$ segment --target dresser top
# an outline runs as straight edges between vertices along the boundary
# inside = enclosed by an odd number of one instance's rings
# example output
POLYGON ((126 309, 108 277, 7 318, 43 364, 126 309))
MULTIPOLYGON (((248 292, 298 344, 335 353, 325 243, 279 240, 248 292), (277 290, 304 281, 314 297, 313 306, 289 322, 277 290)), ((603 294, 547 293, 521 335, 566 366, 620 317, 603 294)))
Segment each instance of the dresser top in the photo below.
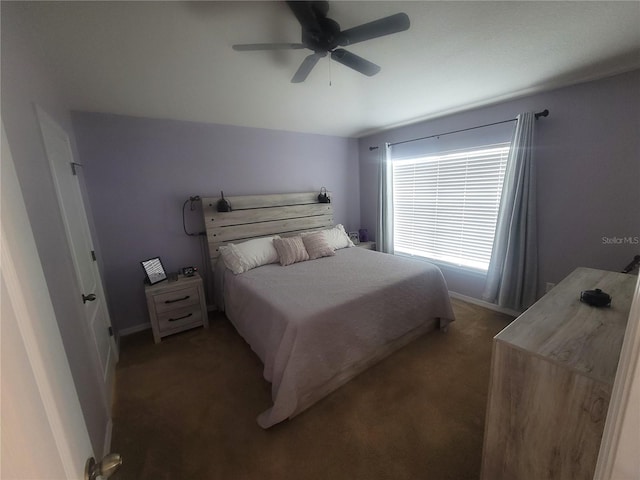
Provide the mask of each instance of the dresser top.
POLYGON ((496 341, 505 342, 515 347, 581 372, 585 375, 611 385, 614 380, 636 282, 637 276, 579 267, 495 337, 496 341), (612 297, 611 307, 598 308, 590 306, 580 301, 580 293, 585 290, 591 290, 597 288, 607 293, 612 297))

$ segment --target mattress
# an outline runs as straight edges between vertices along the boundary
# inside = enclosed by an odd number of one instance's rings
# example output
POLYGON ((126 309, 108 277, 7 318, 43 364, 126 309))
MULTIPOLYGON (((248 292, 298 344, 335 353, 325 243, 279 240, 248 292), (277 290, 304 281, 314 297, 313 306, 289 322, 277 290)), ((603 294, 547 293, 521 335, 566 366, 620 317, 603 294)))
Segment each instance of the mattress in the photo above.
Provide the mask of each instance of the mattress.
POLYGON ((267 428, 301 412, 360 372, 418 336, 439 326, 444 328, 454 317, 444 277, 434 264, 353 247, 338 250, 334 256, 298 263, 284 267, 277 264, 265 265, 238 275, 228 270, 224 272, 224 304, 228 318, 264 364, 264 378, 272 384, 273 405, 258 416, 259 426, 267 428))

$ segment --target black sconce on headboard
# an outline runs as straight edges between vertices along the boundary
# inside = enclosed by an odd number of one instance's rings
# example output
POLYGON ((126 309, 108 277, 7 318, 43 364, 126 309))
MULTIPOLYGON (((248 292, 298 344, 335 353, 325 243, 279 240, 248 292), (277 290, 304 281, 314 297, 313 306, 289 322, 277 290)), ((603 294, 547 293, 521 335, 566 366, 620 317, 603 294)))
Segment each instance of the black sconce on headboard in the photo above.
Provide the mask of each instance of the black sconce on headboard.
POLYGON ((232 211, 232 209, 231 204, 224 198, 224 194, 221 190, 221 197, 219 201, 218 199, 217 206, 217 211, 220 212, 228 212, 232 211))
POLYGON ((330 197, 328 196, 327 189, 324 187, 322 187, 318 196, 318 202, 321 203, 330 203, 330 197))

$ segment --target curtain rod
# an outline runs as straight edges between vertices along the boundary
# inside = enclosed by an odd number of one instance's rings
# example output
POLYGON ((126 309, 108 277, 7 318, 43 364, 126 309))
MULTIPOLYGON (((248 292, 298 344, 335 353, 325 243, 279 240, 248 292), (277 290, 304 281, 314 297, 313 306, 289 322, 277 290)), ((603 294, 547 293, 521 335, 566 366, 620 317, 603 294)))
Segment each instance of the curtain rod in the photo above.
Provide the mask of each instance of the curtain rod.
MULTIPOLYGON (((412 142, 421 140, 428 139, 471 130, 516 121, 517 117, 512 119, 497 122, 476 126, 458 130, 413 139, 392 143, 388 145, 392 146, 412 142)), ((547 117, 549 114, 549 109, 544 110, 534 114, 536 120, 541 117, 547 117)), ((377 146, 370 146, 369 149, 370 151, 380 148, 377 146)))

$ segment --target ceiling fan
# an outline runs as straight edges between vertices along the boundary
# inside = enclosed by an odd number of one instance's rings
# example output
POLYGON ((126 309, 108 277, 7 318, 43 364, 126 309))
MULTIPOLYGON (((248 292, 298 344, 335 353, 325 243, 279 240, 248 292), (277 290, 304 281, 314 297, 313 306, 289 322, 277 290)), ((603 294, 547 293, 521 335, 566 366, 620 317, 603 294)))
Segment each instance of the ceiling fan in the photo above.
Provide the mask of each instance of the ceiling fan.
POLYGON ((328 1, 286 1, 289 7, 301 25, 302 31, 301 43, 281 43, 239 44, 231 46, 235 51, 285 50, 290 49, 308 49, 315 52, 305 58, 291 80, 292 83, 299 83, 305 80, 319 59, 330 54, 330 58, 367 76, 372 76, 380 72, 380 67, 373 63, 340 47, 352 45, 364 41, 407 30, 410 25, 409 17, 404 13, 399 13, 341 31, 339 23, 327 17, 329 6, 328 1))

